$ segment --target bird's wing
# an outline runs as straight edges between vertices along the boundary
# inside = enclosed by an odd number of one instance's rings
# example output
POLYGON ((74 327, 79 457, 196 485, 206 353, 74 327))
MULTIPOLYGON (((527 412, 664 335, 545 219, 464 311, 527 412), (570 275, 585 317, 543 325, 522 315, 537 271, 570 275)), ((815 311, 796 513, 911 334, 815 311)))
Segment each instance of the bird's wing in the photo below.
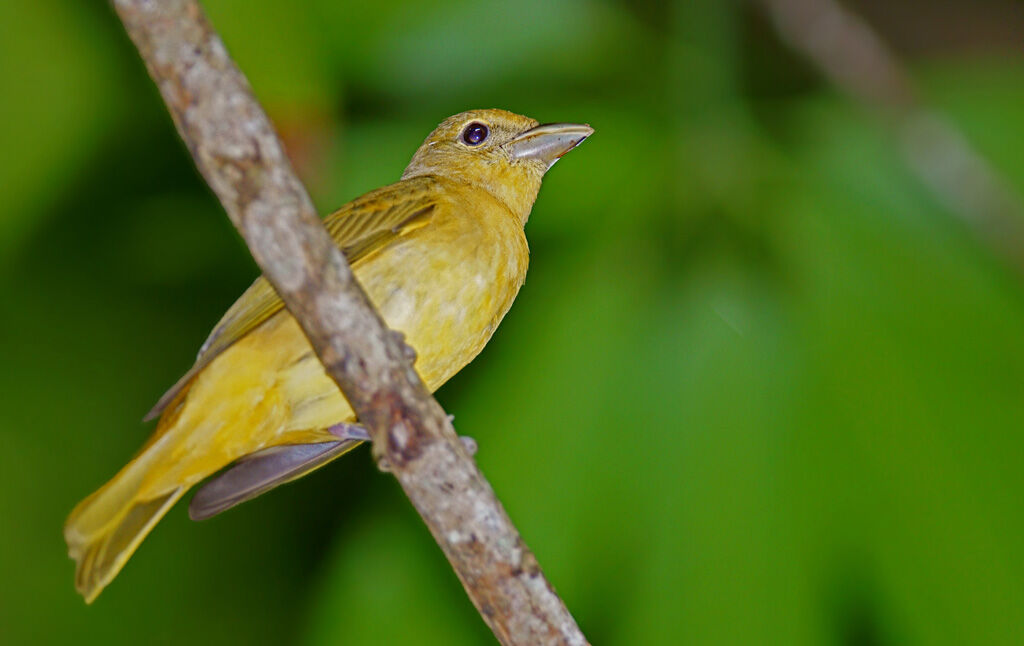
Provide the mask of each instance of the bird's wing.
MULTIPOLYGON (((435 179, 428 177, 417 177, 376 190, 357 199, 325 218, 324 225, 353 267, 397 238, 427 224, 437 205, 438 192, 435 179)), ((160 399, 144 419, 148 421, 159 416, 175 397, 185 389, 195 376, 222 352, 282 309, 283 303, 270 283, 261 275, 242 295, 223 316, 201 347, 194 365, 160 399)))
POLYGON ((189 515, 192 520, 205 520, 237 505, 252 499, 282 484, 297 479, 354 449, 361 441, 348 439, 337 441, 275 446, 245 457, 200 487, 190 502, 189 515))

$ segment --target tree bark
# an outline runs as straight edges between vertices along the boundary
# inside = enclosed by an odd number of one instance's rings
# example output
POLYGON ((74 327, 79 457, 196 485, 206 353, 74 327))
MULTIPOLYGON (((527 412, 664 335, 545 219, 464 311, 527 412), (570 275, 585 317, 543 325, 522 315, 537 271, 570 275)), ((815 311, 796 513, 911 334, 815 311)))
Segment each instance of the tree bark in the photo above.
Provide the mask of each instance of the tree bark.
POLYGON ((142 57, 202 175, 218 197, 263 272, 301 326, 330 376, 335 380, 370 433, 376 460, 395 476, 438 542, 482 617, 502 644, 586 644, 586 639, 544 575, 490 487, 458 439, 449 419, 412 369, 414 354, 397 332, 389 331, 354 278, 344 257, 324 229, 303 186, 295 176, 269 120, 196 0, 113 0, 115 8, 142 57))

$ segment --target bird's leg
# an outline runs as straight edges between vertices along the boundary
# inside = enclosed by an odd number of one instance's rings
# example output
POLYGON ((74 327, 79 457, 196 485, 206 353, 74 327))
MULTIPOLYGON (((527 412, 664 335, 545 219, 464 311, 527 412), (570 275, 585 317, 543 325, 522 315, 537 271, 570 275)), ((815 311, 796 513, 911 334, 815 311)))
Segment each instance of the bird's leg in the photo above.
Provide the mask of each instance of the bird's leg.
MULTIPOLYGON (((371 439, 368 432, 365 427, 357 424, 340 423, 327 428, 328 432, 343 440, 370 441, 371 439)), ((460 436, 459 438, 467 452, 472 456, 476 454, 478 447, 477 443, 472 437, 466 436, 460 436)))
POLYGON ((365 427, 356 424, 340 423, 329 427, 328 432, 340 439, 347 439, 359 441, 370 441, 370 437, 368 432, 365 427))

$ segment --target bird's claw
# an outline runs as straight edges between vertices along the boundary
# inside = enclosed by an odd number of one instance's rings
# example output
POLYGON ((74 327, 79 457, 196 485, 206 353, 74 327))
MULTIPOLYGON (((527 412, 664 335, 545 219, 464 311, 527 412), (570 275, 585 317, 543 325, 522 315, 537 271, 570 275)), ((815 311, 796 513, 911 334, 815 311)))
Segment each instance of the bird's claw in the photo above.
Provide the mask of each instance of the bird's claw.
MULTIPOLYGON (((356 424, 340 423, 328 428, 328 432, 342 440, 366 441, 370 441, 371 438, 366 428, 356 424)), ((474 456, 478 450, 478 445, 474 438, 467 436, 458 436, 463 446, 470 456, 474 456)))
POLYGON ((475 456, 478 450, 478 445, 474 438, 467 436, 459 436, 460 441, 462 442, 463 446, 470 456, 475 456))
POLYGON ((371 439, 366 428, 356 424, 340 423, 327 428, 328 432, 343 440, 368 441, 371 439))

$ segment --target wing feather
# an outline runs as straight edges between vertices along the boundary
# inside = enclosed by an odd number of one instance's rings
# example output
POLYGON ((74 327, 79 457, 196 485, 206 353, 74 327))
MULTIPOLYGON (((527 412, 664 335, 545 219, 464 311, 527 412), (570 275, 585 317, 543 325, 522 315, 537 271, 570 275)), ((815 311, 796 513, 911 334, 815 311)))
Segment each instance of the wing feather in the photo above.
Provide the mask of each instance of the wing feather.
MULTIPOLYGON (((429 177, 416 177, 373 191, 351 202, 324 219, 325 227, 353 267, 400 236, 427 224, 436 207, 438 194, 436 179, 429 177)), ((270 283, 262 275, 252 284, 224 315, 203 344, 193 365, 160 399, 143 420, 148 421, 160 415, 167 407, 209 363, 225 350, 283 308, 283 303, 270 283)))

